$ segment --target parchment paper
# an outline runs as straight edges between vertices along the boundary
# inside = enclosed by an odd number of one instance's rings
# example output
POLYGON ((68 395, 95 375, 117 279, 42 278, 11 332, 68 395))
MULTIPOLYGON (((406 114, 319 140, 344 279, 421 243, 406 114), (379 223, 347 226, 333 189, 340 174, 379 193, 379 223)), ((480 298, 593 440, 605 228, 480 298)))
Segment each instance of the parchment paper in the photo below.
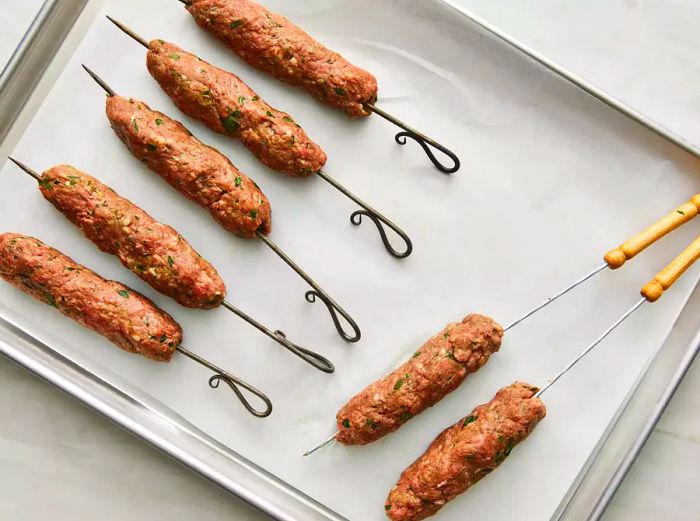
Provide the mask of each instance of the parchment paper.
MULTIPOLYGON (((291 180, 265 169, 241 146, 180 115, 145 70, 145 50, 99 16, 12 154, 38 170, 68 162, 98 177, 161 220, 174 226, 218 269, 228 284, 232 302, 296 341, 328 355, 339 367, 335 376, 321 375, 225 311, 189 311, 155 293, 114 259, 102 254, 42 199, 32 181, 8 164, 3 169, 1 228, 33 234, 108 277, 117 278, 148 295, 184 325, 187 346, 268 392, 276 408, 267 421, 251 418, 227 392, 208 389, 208 373, 181 357, 163 366, 127 354, 7 286, 0 286, 2 312, 31 327, 36 335, 109 380, 144 389, 224 443, 350 519, 383 519, 383 500, 403 468, 418 456, 437 433, 517 378, 542 385, 636 300, 639 288, 695 236, 697 225, 688 225, 615 274, 608 271, 508 334, 501 353, 453 394, 385 440, 364 448, 329 447, 308 460, 299 455, 332 432, 335 411, 353 394, 403 361, 430 335, 470 312, 486 313, 505 323, 601 262, 602 253, 697 192, 696 162, 481 34, 453 10, 437 2, 264 1, 378 76, 381 87, 381 106, 457 150, 465 166, 451 178, 435 172, 417 146, 398 147, 393 141, 394 128, 378 118, 354 122, 246 66, 198 29, 174 1, 108 2, 106 10, 146 38, 165 38, 240 75, 270 103, 291 113, 330 155, 326 170, 405 229, 416 243, 414 255, 402 262, 383 252, 371 222, 357 229, 347 221, 355 207, 319 179, 291 180), (89 65, 119 93, 136 97, 180 120, 202 140, 220 149, 260 184, 274 205, 274 239, 359 321, 364 337, 359 345, 345 345, 335 334, 324 307, 303 301, 304 284, 261 244, 245 242, 222 231, 203 210, 186 201, 131 157, 109 128, 104 113, 104 95, 79 66, 89 65)), ((550 413, 529 441, 514 451, 505 465, 441 513, 442 519, 462 520, 465 512, 486 520, 547 518, 554 510, 643 367, 667 335, 698 273, 694 269, 660 303, 644 308, 544 397, 550 413)))

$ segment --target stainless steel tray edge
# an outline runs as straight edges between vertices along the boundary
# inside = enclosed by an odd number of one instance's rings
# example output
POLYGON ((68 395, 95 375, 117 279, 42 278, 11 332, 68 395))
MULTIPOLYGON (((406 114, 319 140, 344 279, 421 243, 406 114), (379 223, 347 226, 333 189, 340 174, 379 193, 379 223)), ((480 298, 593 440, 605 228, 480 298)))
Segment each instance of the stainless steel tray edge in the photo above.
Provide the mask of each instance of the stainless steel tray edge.
MULTIPOLYGON (((62 390, 213 482, 275 519, 288 520, 345 519, 216 441, 167 408, 145 396, 130 396, 71 361, 8 321, 0 318, 0 353, 62 390)), ((691 344, 679 354, 679 333, 687 334, 688 323, 682 333, 675 328, 637 383, 625 404, 621 407, 607 436, 595 450, 553 519, 599 519, 691 364, 700 347, 700 333, 695 320, 691 344), (617 459, 614 468, 602 461, 613 437, 631 422, 636 425, 636 436, 626 438, 622 457, 617 459), (660 378, 673 374, 669 384, 652 396, 635 394, 643 384, 655 379, 658 388, 660 378), (644 407, 648 411, 650 404, 656 406, 643 424, 630 421, 630 409, 644 407), (596 486, 602 479, 606 484, 603 490, 596 486)), ((29 99, 34 87, 45 72, 53 57, 88 1, 84 0, 47 0, 0 77, 0 111, 5 115, 0 122, 0 142, 5 138, 29 99)), ((441 0, 478 26, 528 56, 568 82, 699 159, 700 150, 661 125, 547 58, 450 0, 441 0)), ((677 322, 690 323, 700 307, 700 295, 696 290, 677 322)))
POLYGON ((499 29, 474 13, 457 4, 454 0, 439 0, 454 9, 469 19, 483 30, 511 46, 570 83, 606 105, 639 124, 666 140, 674 144, 697 158, 700 158, 700 149, 696 146, 654 120, 589 82, 510 35, 499 29))
POLYGON ((4 140, 35 89, 40 79, 49 65, 69 31, 87 4, 88 0, 46 0, 0 75, 0 114, 4 114, 0 122, 0 143, 4 140))
POLYGON ((597 520, 601 518, 618 490, 686 374, 700 351, 700 283, 698 283, 664 343, 639 377, 598 445, 589 458, 552 519, 568 521, 584 519, 597 520))
POLYGON ((218 442, 159 402, 145 395, 128 395, 114 385, 100 378, 38 340, 10 321, 0 318, 0 353, 150 444, 272 518, 285 521, 308 520, 324 520, 341 521, 345 519, 218 442))

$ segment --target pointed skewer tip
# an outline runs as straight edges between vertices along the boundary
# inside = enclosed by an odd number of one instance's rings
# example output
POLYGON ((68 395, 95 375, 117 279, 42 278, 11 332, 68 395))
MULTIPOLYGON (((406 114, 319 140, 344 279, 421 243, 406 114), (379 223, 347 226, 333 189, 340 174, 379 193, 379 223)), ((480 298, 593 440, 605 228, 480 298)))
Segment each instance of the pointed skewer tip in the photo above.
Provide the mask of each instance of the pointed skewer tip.
POLYGON ((111 89, 107 83, 94 72, 89 68, 86 65, 82 64, 82 67, 103 90, 107 93, 107 95, 111 97, 117 94, 111 89))
POLYGON ((10 156, 7 158, 11 161, 22 170, 29 175, 33 177, 36 181, 41 181, 41 176, 36 172, 32 169, 26 165, 10 156))
POLYGON ((334 441, 338 433, 334 433, 333 435, 315 447, 304 453, 303 456, 304 457, 308 456, 319 450, 334 441))
POLYGON ((110 21, 126 34, 138 42, 143 46, 149 49, 150 47, 147 41, 138 35, 124 24, 115 19, 109 15, 105 15, 108 20, 110 21))

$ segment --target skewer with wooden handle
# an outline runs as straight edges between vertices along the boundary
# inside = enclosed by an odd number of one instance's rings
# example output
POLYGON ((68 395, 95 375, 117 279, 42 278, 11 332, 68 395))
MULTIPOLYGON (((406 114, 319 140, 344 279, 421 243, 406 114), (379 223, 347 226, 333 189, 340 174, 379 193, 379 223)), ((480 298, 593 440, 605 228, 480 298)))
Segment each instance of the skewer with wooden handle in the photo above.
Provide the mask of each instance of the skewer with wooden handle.
POLYGON ((570 363, 534 396, 538 397, 550 387, 601 342, 631 315, 644 304, 656 302, 700 257, 700 235, 689 246, 642 288, 641 292, 642 298, 638 301, 592 344, 570 363))
MULTIPOLYGON (((538 398, 548 389, 569 371, 625 321, 630 316, 644 304, 648 302, 652 303, 657 301, 700 257, 700 235, 695 241, 661 271, 648 283, 641 290, 642 298, 638 301, 597 338, 594 342, 589 345, 576 357, 564 367, 561 371, 536 393, 534 397, 538 398)), ((312 449, 302 455, 306 457, 334 441, 338 433, 335 433, 312 449)))
POLYGON ((507 331, 588 280, 607 268, 614 270, 619 268, 650 246, 668 234, 696 217, 700 211, 700 194, 696 194, 688 201, 646 229, 619 246, 607 252, 604 257, 604 263, 582 277, 556 294, 550 297, 505 327, 503 331, 507 331))

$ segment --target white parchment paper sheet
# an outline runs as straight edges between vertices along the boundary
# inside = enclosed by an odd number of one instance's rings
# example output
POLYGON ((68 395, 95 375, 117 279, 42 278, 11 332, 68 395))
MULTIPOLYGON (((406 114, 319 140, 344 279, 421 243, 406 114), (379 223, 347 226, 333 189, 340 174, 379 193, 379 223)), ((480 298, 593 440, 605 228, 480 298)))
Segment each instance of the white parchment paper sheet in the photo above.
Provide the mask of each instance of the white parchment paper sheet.
MULTIPOLYGON (((228 392, 209 390, 206 371, 179 356, 169 365, 158 365, 111 348, 109 344, 7 286, 0 286, 1 309, 63 352, 112 380, 111 370, 131 385, 144 389, 224 443, 350 519, 383 519, 383 500, 400 473, 440 431, 516 378, 542 384, 635 301, 640 286, 694 238, 698 226, 690 224, 618 272, 608 272, 508 334, 501 353, 452 395, 386 439, 365 448, 330 447, 307 460, 299 454, 333 432, 335 411, 354 393, 407 358, 430 335, 470 312, 488 313, 505 323, 600 262, 602 253, 698 191, 695 161, 474 30, 458 13, 436 1, 336 1, 264 2, 376 74, 381 84, 381 106, 457 150, 464 168, 451 178, 435 172, 417 146, 393 144, 394 129, 378 117, 353 122, 246 66, 198 29, 174 0, 108 2, 105 10, 147 38, 164 38, 242 76, 270 103, 291 113, 330 155, 327 171, 404 228, 415 241, 415 254, 401 262, 387 256, 370 222, 357 229, 347 222, 355 207, 319 179, 291 180, 265 169, 241 146, 180 115, 145 70, 145 50, 99 16, 12 154, 39 170, 67 162, 93 174, 161 220, 176 227, 218 269, 229 286, 230 300, 272 327, 284 329, 293 340, 327 354, 339 367, 335 376, 321 375, 225 311, 189 311, 158 295, 109 256, 103 255, 41 198, 32 181, 8 164, 2 169, 1 229, 32 233, 107 277, 120 279, 154 299, 184 325, 187 346, 268 392, 276 409, 267 421, 251 418, 228 392), (303 301, 304 284, 261 244, 236 239, 219 228, 204 211, 183 199, 135 160, 111 132, 104 114, 104 94, 79 67, 83 62, 103 76, 119 94, 134 96, 182 121, 200 138, 220 149, 260 184, 274 205, 274 238, 356 318, 364 333, 360 345, 345 345, 335 334, 324 307, 303 301)), ((462 519, 465 512, 486 520, 546 518, 553 512, 642 368, 667 335, 698 273, 695 269, 659 303, 645 308, 545 396, 550 414, 529 441, 515 451, 503 467, 441 513, 443 520, 462 519)))

